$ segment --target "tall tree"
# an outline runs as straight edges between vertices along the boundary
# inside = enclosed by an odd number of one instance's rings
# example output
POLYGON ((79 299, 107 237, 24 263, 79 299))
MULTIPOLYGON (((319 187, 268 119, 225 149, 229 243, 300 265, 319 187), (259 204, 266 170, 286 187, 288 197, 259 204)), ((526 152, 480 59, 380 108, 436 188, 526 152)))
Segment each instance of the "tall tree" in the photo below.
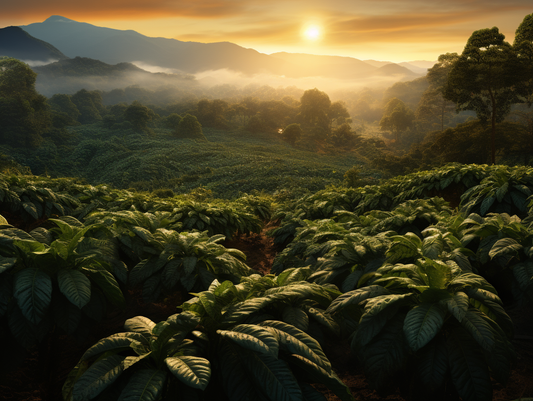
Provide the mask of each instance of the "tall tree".
POLYGON ((524 19, 517 29, 515 35, 513 46, 518 58, 521 63, 524 70, 524 79, 518 87, 520 99, 530 107, 533 102, 533 14, 529 14, 524 19))
POLYGON ((153 118, 155 114, 152 110, 138 102, 134 101, 131 105, 126 108, 124 112, 124 119, 132 124, 133 128, 137 131, 149 131, 148 124, 153 118))
POLYGON ((454 64, 448 76, 448 82, 443 96, 455 103, 457 111, 466 110, 473 110, 482 123, 491 122, 491 164, 495 163, 495 152, 496 123, 502 121, 510 111, 512 104, 518 101, 515 85, 523 79, 523 69, 515 51, 509 43, 504 40, 505 36, 499 32, 497 27, 475 31, 468 40, 463 52, 454 64))
POLYGON ((410 108, 405 105, 402 101, 396 98, 392 98, 386 105, 384 115, 380 121, 380 129, 384 131, 391 131, 395 137, 396 143, 399 143, 401 134, 412 126, 414 119, 414 114, 410 108))
POLYGON ((445 98, 444 94, 447 85, 449 72, 459 57, 458 53, 447 53, 439 56, 438 61, 433 67, 429 69, 426 77, 429 85, 423 94, 417 107, 415 114, 419 124, 426 129, 432 129, 438 120, 440 131, 444 130, 445 122, 455 107, 453 102, 445 98))
POLYGON ((0 141, 13 146, 24 147, 37 147, 42 141, 42 136, 49 128, 51 124, 50 110, 46 98, 38 93, 35 89, 36 75, 28 65, 16 59, 4 57, 0 59, 0 141))

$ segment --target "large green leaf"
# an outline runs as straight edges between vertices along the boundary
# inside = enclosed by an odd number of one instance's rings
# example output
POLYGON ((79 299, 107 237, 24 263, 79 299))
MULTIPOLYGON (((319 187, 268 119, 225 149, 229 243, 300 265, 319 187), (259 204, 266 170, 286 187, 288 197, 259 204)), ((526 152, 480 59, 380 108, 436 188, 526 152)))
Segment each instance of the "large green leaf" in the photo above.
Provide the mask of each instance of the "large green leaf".
POLYGON ((327 371, 331 371, 331 364, 317 341, 309 335, 293 326, 282 322, 272 321, 266 321, 261 323, 262 326, 271 327, 278 337, 279 345, 280 349, 292 354, 300 355, 318 365, 327 371))
POLYGON ((492 385, 488 368, 481 348, 471 336, 464 329, 460 329, 453 330, 448 336, 447 341, 447 349, 451 378, 454 385, 460 397, 466 401, 488 401, 492 400, 492 385))
POLYGON ((134 372, 125 388, 122 391, 120 396, 117 401, 154 401, 158 400, 164 386, 167 375, 165 371, 154 369, 143 369, 134 372))
POLYGON ((420 385, 424 387, 428 393, 435 393, 445 382, 446 376, 448 369, 448 359, 446 347, 445 337, 441 335, 437 336, 418 353, 418 362, 416 366, 416 375, 420 381, 420 385))
POLYGON ((478 310, 471 307, 467 312, 461 323, 461 324, 470 334, 475 341, 484 349, 489 352, 490 352, 494 349, 497 335, 491 325, 488 321, 488 317, 478 310))
POLYGON ((282 320, 298 328, 303 331, 307 331, 309 326, 309 318, 307 314, 300 308, 291 306, 287 306, 283 308, 282 315, 282 320))
POLYGON ((51 301, 52 295, 52 279, 45 273, 37 268, 27 268, 18 272, 15 277, 14 288, 14 296, 22 313, 28 320, 34 324, 38 324, 43 318, 51 301))
POLYGON ((86 272, 91 280, 98 285, 109 301, 117 307, 124 308, 126 304, 123 293, 120 288, 118 283, 113 275, 108 271, 100 265, 93 265, 90 267, 85 267, 81 269, 86 272))
POLYGON ((403 331, 403 323, 405 315, 397 313, 387 324, 385 329, 364 346, 360 346, 356 343, 352 342, 352 347, 363 362, 364 371, 372 387, 379 388, 386 387, 392 377, 404 368, 407 361, 407 347, 405 343, 403 331))
POLYGON ((377 285, 371 285, 362 288, 351 291, 341 295, 334 300, 332 302, 325 312, 329 313, 333 313, 339 310, 344 308, 349 305, 356 305, 365 300, 369 298, 373 298, 380 295, 389 294, 389 291, 385 288, 381 286, 377 285))
MULTIPOLYGON (((260 353, 271 353, 277 358, 278 346, 276 338, 267 330, 260 328, 251 334, 243 332, 224 330, 217 330, 217 334, 233 342, 241 347, 260 353)), ((250 332, 252 330, 246 330, 250 332)))
POLYGON ((243 364, 250 372, 253 380, 256 386, 260 387, 269 400, 276 401, 303 401, 301 390, 292 372, 288 367, 285 362, 276 358, 269 354, 259 354, 251 353, 242 359, 243 364))
POLYGON ((499 256, 508 255, 513 256, 517 255, 518 251, 524 247, 513 238, 501 238, 493 245, 488 254, 491 259, 495 258, 499 256))
POLYGON ((181 356, 179 357, 169 357, 165 359, 165 362, 172 374, 185 384, 191 387, 203 390, 207 387, 211 376, 211 371, 210 362, 206 359, 200 357, 188 356, 181 356))
POLYGON ((109 351, 119 352, 132 346, 132 344, 136 344, 137 346, 148 345, 146 338, 140 333, 117 333, 100 340, 86 351, 80 360, 88 360, 99 354, 109 351))
POLYGON ((396 315, 398 308, 413 294, 393 294, 389 295, 384 295, 373 298, 368 301, 365 307, 364 313, 361 319, 354 338, 354 341, 363 346, 371 341, 382 329, 392 317, 396 315))
POLYGON ((452 297, 445 299, 440 302, 444 303, 447 307, 449 312, 460 322, 461 322, 465 315, 469 307, 469 299, 467 294, 463 292, 456 292, 452 297))
POLYGON ((123 367, 122 363, 125 357, 118 355, 112 355, 108 357, 97 361, 87 369, 75 383, 73 389, 73 401, 87 401, 95 397, 114 382, 120 375, 123 371, 123 367))
POLYGON ((142 316, 137 316, 126 320, 124 326, 125 330, 142 334, 145 338, 150 339, 152 334, 152 329, 154 328, 155 324, 153 321, 146 317, 142 316))
POLYGON ((84 274, 77 270, 71 269, 67 270, 63 269, 58 272, 58 282, 60 290, 71 303, 81 309, 89 302, 91 295, 91 286, 90 281, 84 274))
POLYGON ((423 347, 437 335, 441 329, 444 322, 445 312, 438 303, 422 303, 422 304, 410 310, 405 319, 403 328, 408 344, 413 351, 416 351, 423 347))
POLYGON ((217 349, 218 355, 218 359, 220 366, 220 374, 222 377, 222 384, 228 398, 232 401, 242 401, 255 400, 260 401, 269 400, 266 396, 262 394, 261 390, 255 383, 252 378, 252 372, 248 369, 242 363, 243 358, 249 357, 245 350, 231 342, 225 341, 217 349))
MULTIPOLYGON (((314 383, 320 383, 326 385, 327 388, 332 391, 343 401, 353 401, 354 399, 349 389, 338 377, 333 370, 329 371, 326 370, 301 355, 291 355, 290 362, 300 367, 305 373, 305 378, 314 383)), ((304 399, 306 399, 305 390, 304 393, 304 399)))

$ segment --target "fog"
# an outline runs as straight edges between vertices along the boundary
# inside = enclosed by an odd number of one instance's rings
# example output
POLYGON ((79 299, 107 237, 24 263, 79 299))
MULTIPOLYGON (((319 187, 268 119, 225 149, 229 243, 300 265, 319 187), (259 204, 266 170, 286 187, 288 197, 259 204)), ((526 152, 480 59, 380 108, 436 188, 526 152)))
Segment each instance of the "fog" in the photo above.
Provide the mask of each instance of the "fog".
POLYGON ((324 76, 314 76, 299 78, 283 76, 267 73, 251 75, 226 69, 204 71, 196 74, 188 74, 172 69, 135 61, 122 69, 113 66, 97 75, 66 75, 61 68, 46 68, 35 64, 37 75, 36 89, 48 98, 57 93, 73 94, 82 89, 109 92, 116 90, 120 91, 129 88, 130 95, 122 100, 118 96, 116 101, 149 101, 153 104, 162 104, 182 99, 185 92, 199 97, 227 99, 248 96, 257 96, 258 88, 262 88, 260 97, 265 100, 279 100, 285 95, 295 96, 305 90, 315 88, 327 93, 332 100, 343 100, 347 93, 359 91, 364 88, 383 90, 402 80, 413 80, 412 76, 407 77, 399 74, 390 76, 366 74, 362 74, 360 78, 339 78, 324 76), (159 97, 148 100, 147 97, 135 99, 132 88, 141 88, 147 91, 157 92, 159 97))

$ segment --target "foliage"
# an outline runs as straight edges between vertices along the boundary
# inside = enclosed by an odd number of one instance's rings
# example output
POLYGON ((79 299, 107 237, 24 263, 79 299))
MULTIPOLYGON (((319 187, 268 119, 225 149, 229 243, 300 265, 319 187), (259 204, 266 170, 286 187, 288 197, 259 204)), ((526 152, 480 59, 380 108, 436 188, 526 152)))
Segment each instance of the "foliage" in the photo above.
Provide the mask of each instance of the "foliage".
POLYGON ((49 128, 51 124, 50 110, 45 97, 39 94, 35 89, 36 75, 27 64, 13 58, 0 57, 0 124, 2 128, 0 132, 0 140, 3 144, 7 144, 17 147, 37 147, 42 141, 42 136, 49 128))
POLYGON ((501 122, 510 111, 511 104, 517 102, 516 94, 513 88, 524 79, 522 65, 518 62, 518 58, 511 45, 504 41, 504 35, 499 33, 498 28, 476 30, 468 40, 463 52, 455 62, 448 76, 448 81, 444 96, 455 103, 458 110, 474 110, 478 118, 483 122, 491 121, 491 163, 495 164, 495 122, 501 122))
POLYGON ((343 400, 354 400, 349 391, 332 370, 331 365, 317 341, 294 325, 273 319, 261 312, 278 309, 286 319, 301 325, 303 316, 308 314, 327 326, 336 325, 320 311, 314 308, 317 299, 319 305, 329 305, 333 295, 331 290, 298 281, 302 273, 292 272, 281 277, 269 277, 251 276, 236 285, 228 281, 223 282, 213 281, 208 290, 182 305, 183 312, 157 324, 142 316, 128 320, 125 326, 130 332, 116 334, 101 340, 87 351, 69 377, 64 387, 64 399, 94 399, 115 393, 121 397, 134 396, 140 399, 151 399, 158 394, 163 397, 179 392, 184 399, 206 399, 208 394, 221 398, 221 389, 227 399, 238 401, 255 397, 268 400, 322 399, 319 393, 310 386, 309 382, 325 384, 343 400), (149 384, 153 394, 144 396, 137 393, 149 384), (287 302, 294 303, 298 306, 285 307, 287 302), (123 383, 117 380, 118 375, 125 379, 123 383), (130 355, 124 354, 125 348, 130 355))
POLYGON ((6 315, 10 330, 14 338, 27 348, 42 340, 46 334, 56 326, 65 333, 82 335, 90 321, 99 320, 105 316, 106 304, 124 307, 125 301, 117 278, 125 284, 127 272, 126 267, 117 257, 116 249, 110 239, 110 233, 98 225, 89 225, 85 226, 75 219, 66 217, 62 219, 50 219, 58 226, 49 230, 38 228, 29 233, 13 228, 3 228, 0 232, 0 252, 3 259, 0 280, 3 294, 1 308, 2 315, 6 315))
POLYGON ((409 364, 418 391, 426 394, 441 390, 449 379, 463 400, 492 400, 491 376, 501 382, 505 382, 515 356, 510 339, 512 335, 512 322, 505 312, 494 288, 480 276, 463 271, 454 263, 447 263, 428 257, 422 257, 413 264, 388 264, 378 269, 366 286, 346 293, 334 300, 327 311, 342 319, 351 319, 356 327, 351 337, 351 347, 362 361, 367 377, 372 385, 382 388, 393 382, 395 377, 409 364))

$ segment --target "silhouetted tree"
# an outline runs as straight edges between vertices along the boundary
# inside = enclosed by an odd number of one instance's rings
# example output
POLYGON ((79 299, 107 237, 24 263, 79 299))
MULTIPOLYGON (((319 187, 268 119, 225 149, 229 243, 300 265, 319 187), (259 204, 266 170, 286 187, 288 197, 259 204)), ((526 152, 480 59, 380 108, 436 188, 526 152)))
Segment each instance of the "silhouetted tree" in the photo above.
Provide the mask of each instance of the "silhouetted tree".
POLYGON ((282 133, 282 138, 287 142, 293 146, 294 146, 296 142, 300 139, 302 134, 302 130, 300 126, 300 124, 294 123, 292 123, 285 128, 282 133))
POLYGON ((456 110, 473 110, 484 125, 490 120, 491 128, 490 142, 491 152, 491 163, 495 164, 496 144, 496 123, 502 121, 510 111, 512 104, 518 102, 517 92, 514 86, 523 80, 523 67, 511 45, 504 40, 505 36, 499 32, 497 27, 475 31, 468 40, 463 52, 454 64, 448 76, 448 82, 444 96, 456 104, 456 110))
POLYGON ((36 92, 35 87, 36 75, 28 65, 15 58, 0 58, 0 141, 13 146, 26 147, 36 147, 42 142, 42 136, 51 126, 50 108, 45 97, 36 92))
POLYGON ((187 138, 206 139, 202 131, 202 127, 198 120, 194 115, 186 114, 179 123, 177 131, 177 136, 181 138, 187 138))

